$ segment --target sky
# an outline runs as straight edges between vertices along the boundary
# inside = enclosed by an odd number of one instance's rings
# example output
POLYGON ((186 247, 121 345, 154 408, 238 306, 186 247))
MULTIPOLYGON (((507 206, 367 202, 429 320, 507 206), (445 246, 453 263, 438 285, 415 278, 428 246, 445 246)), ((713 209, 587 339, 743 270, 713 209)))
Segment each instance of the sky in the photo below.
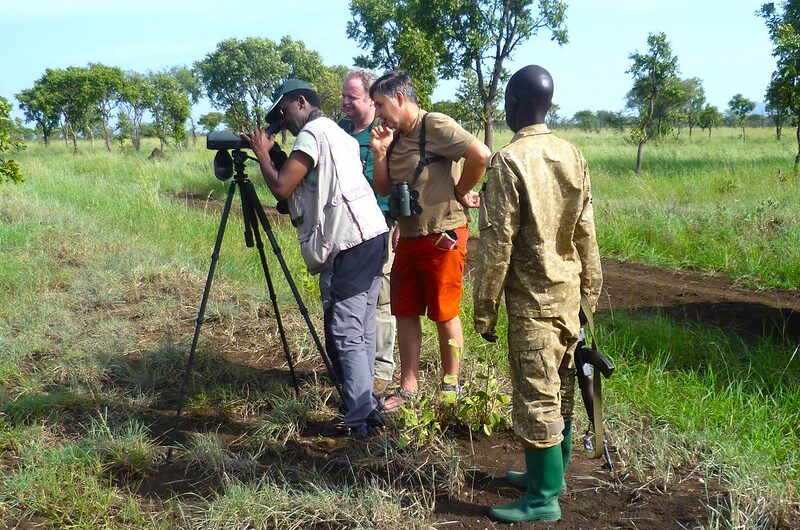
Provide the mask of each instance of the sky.
MULTIPOLYGON (((282 2, 223 2, 212 0, 137 0, 133 2, 106 0, 0 0, 0 93, 18 107, 13 95, 31 86, 49 68, 62 68, 98 62, 144 73, 194 63, 213 51, 219 41, 229 38, 264 37, 277 41, 286 34, 321 53, 325 64, 352 66, 353 58, 362 52, 356 42, 346 38, 346 23, 351 19, 347 0, 307 0, 292 10, 280 9, 282 2)), ((697 77, 702 80, 708 102, 723 111, 734 94, 740 93, 752 101, 761 102, 775 64, 765 24, 755 13, 764 0, 566 0, 569 42, 562 47, 552 42, 546 29, 517 48, 506 67, 511 73, 528 64, 537 64, 548 69, 554 78, 555 98, 561 117, 569 117, 581 109, 621 111, 632 82, 626 71, 630 66, 629 54, 647 51, 647 34, 664 31, 678 60, 681 78, 697 77)), ((433 93, 433 100, 454 99, 457 82, 442 81, 433 93)), ((192 110, 195 117, 212 110, 205 100, 192 110)), ((12 116, 22 116, 16 109, 12 116)))

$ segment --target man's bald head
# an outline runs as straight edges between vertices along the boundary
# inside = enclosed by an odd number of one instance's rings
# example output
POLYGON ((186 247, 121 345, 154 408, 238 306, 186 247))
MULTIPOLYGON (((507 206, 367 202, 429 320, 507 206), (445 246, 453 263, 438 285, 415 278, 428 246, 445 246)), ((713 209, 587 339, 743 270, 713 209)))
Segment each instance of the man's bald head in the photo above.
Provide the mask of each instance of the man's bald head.
POLYGON ((506 122, 512 131, 516 132, 529 125, 545 123, 545 117, 551 106, 553 93, 553 79, 547 70, 537 65, 529 65, 519 70, 512 76, 507 85, 505 95, 505 102, 506 122))

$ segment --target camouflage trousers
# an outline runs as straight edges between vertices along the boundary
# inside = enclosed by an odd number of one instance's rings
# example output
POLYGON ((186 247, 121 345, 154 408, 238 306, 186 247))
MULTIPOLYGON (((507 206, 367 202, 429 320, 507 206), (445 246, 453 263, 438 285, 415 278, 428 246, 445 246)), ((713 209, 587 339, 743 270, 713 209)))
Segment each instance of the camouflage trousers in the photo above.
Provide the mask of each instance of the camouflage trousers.
POLYGON ((514 430, 526 448, 543 449, 559 444, 563 439, 564 422, 572 419, 575 391, 574 352, 578 341, 580 325, 577 308, 574 312, 554 318, 537 318, 509 315, 508 336, 510 369, 513 388, 513 420, 514 430))

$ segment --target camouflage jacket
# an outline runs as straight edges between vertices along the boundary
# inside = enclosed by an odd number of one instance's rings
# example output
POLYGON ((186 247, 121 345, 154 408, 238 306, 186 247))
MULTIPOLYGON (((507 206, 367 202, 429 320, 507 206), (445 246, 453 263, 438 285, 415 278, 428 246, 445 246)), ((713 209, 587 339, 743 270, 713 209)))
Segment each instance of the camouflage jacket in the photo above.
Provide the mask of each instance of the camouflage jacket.
POLYGON ((480 234, 473 292, 475 329, 481 334, 495 329, 500 296, 505 293, 508 314, 538 318, 554 317, 566 312, 578 312, 581 294, 587 298, 592 308, 596 306, 602 283, 602 277, 598 246, 596 242, 589 174, 586 161, 575 146, 551 134, 543 123, 522 128, 507 145, 494 154, 487 172, 487 180, 482 193, 479 223, 480 234))

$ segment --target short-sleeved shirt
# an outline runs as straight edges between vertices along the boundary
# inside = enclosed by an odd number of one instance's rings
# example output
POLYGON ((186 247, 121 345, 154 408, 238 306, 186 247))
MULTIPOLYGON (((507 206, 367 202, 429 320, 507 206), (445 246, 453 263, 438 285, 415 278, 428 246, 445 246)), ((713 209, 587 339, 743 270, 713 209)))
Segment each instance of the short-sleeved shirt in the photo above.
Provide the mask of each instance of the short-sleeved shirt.
POLYGON ((381 210, 384 214, 388 214, 390 210, 389 205, 389 195, 383 196, 375 189, 373 177, 374 171, 374 155, 371 148, 370 142, 371 124, 357 133, 353 132, 354 127, 352 122, 349 118, 344 118, 337 123, 354 138, 358 141, 359 145, 361 161, 364 175, 372 187, 376 197, 377 202, 381 210))
POLYGON ((459 161, 476 138, 465 130, 449 116, 440 113, 420 111, 410 130, 404 134, 400 134, 394 145, 388 162, 390 180, 392 184, 404 181, 420 193, 418 201, 422 209, 421 214, 398 218, 397 222, 402 237, 416 237, 442 232, 462 226, 468 222, 468 214, 462 205, 455 199, 454 188, 460 178, 459 161), (425 145, 426 157, 438 155, 444 158, 427 166, 413 184, 414 173, 420 158, 419 145, 422 117, 427 114, 425 125, 426 140, 425 145))

